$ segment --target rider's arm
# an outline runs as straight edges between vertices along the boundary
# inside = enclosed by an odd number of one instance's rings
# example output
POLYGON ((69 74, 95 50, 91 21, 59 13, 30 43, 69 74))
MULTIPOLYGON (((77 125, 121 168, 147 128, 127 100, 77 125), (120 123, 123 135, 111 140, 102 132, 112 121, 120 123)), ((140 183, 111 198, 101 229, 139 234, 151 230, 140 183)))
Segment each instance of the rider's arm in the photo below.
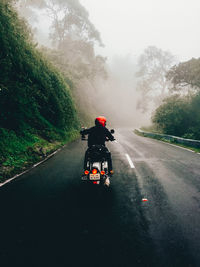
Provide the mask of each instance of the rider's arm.
POLYGON ((80 131, 81 136, 82 135, 86 135, 90 133, 90 130, 91 128, 87 129, 85 129, 80 131))
POLYGON ((106 137, 108 137, 110 141, 114 141, 116 139, 114 137, 107 128, 105 128, 106 132, 106 137))

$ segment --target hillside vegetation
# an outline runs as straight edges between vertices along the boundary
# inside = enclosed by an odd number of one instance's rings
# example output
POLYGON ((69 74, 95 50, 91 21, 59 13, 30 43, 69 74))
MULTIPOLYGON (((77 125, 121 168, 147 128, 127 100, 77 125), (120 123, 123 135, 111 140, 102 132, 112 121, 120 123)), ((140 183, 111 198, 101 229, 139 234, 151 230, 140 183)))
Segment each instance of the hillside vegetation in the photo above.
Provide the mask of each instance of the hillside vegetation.
POLYGON ((6 1, 0 2, 0 102, 0 182, 18 171, 37 161, 68 140, 75 136, 78 125, 78 121, 75 109, 70 93, 68 84, 63 79, 56 69, 51 65, 35 47, 32 41, 32 36, 30 31, 26 24, 6 1))
POLYGON ((30 25, 34 28, 34 38, 38 43, 42 52, 48 59, 60 72, 68 84, 70 79, 71 92, 75 102, 78 115, 81 121, 82 125, 91 125, 95 116, 102 112, 102 106, 98 104, 97 87, 101 92, 101 87, 105 82, 107 76, 106 67, 106 58, 99 55, 96 55, 95 48, 103 46, 99 32, 92 23, 89 18, 89 13, 79 0, 39 0, 35 1, 29 0, 10 0, 21 16, 25 18, 30 25), (43 33, 41 29, 41 16, 43 21, 47 21, 45 28, 46 34, 43 33), (45 35, 45 43, 42 37, 41 36, 45 35))

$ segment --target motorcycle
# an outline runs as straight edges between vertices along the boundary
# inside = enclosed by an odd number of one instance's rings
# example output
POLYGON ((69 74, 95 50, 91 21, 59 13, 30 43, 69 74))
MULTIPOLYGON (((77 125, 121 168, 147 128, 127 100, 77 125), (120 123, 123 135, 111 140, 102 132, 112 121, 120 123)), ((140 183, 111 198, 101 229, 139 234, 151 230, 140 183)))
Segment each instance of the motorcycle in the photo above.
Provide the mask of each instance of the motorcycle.
MULTIPOLYGON (((88 153, 87 167, 85 171, 84 175, 82 175, 82 180, 92 184, 99 185, 101 185, 109 187, 110 185, 110 175, 108 171, 108 161, 106 155, 106 151, 105 146, 101 145, 93 145, 90 149, 88 153)), ((84 141, 88 141, 87 140, 83 134, 81 139, 84 141)), ((113 129, 109 132, 111 132, 111 134, 115 134, 113 129)), ((109 139, 105 140, 109 142, 109 139)))

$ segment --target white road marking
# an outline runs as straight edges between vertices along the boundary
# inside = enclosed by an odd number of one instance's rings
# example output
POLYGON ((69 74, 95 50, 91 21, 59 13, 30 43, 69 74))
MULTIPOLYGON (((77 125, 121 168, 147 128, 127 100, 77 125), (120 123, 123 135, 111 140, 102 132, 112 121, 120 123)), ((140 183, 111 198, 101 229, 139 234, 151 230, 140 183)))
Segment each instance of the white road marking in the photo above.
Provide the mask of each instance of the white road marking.
POLYGON ((135 167, 129 155, 127 154, 125 154, 129 163, 131 168, 135 168, 135 167))

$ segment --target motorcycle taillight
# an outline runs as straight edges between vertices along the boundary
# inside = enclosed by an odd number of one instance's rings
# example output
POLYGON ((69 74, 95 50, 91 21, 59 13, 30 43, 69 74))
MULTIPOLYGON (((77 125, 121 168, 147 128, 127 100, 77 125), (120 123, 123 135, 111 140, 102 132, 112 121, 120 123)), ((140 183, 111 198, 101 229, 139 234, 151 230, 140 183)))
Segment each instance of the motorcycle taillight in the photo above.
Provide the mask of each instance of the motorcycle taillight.
POLYGON ((92 174, 97 174, 97 169, 93 169, 92 172, 92 174))

